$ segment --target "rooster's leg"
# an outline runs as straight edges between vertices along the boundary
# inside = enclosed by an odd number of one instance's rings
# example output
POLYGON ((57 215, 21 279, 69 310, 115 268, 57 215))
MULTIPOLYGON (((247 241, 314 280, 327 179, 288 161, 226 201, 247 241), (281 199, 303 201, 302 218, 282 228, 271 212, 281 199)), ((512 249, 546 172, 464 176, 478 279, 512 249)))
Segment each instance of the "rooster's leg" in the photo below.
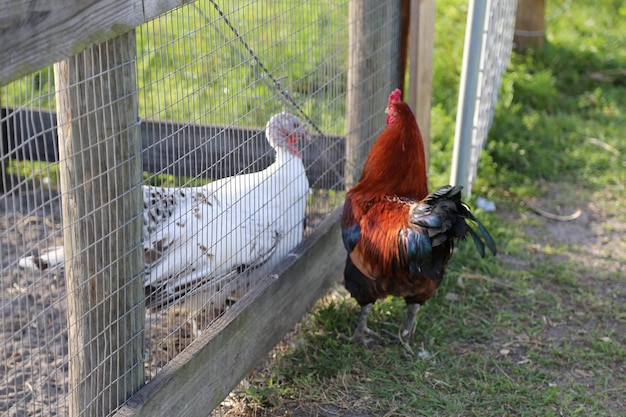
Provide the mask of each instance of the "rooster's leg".
POLYGON ((421 306, 417 303, 407 303, 407 318, 401 330, 400 337, 402 342, 407 343, 411 341, 413 334, 415 326, 415 322, 417 314, 419 311, 421 306))
POLYGON ((355 332, 350 340, 353 342, 358 342, 362 343, 367 347, 369 343, 374 339, 366 338, 364 334, 368 334, 377 338, 381 337, 378 334, 367 327, 367 319, 370 312, 373 306, 373 303, 362 305, 360 314, 359 319, 355 332))

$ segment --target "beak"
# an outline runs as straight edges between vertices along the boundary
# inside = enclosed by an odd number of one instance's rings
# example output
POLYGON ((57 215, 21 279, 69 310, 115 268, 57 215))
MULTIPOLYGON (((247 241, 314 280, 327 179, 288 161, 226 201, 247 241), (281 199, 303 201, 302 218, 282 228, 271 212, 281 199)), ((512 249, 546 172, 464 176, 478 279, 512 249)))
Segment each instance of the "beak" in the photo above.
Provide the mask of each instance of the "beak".
POLYGON ((311 142, 311 137, 308 130, 306 126, 302 125, 304 126, 299 127, 295 133, 295 136, 299 139, 304 141, 308 143, 311 142))
POLYGON ((288 142, 292 144, 293 144, 301 140, 306 141, 307 143, 311 141, 311 140, 310 136, 306 127, 299 127, 298 129, 294 130, 288 138, 288 142))

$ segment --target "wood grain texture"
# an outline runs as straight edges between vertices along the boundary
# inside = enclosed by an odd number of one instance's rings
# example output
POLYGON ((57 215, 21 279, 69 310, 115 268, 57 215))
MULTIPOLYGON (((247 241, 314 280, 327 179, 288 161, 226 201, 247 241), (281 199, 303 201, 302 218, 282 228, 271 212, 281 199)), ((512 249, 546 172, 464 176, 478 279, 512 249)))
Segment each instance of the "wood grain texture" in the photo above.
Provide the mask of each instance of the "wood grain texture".
POLYGON ((410 69, 408 103, 414 113, 423 138, 427 171, 429 164, 430 131, 432 92, 432 81, 434 46, 435 14, 435 0, 420 0, 412 2, 410 11, 411 15, 409 49, 410 47, 410 69))
POLYGON ((346 188, 352 187, 359 179, 363 165, 371 147, 378 135, 385 127, 385 110, 389 93, 399 85, 398 72, 398 59, 400 43, 400 27, 399 23, 400 1, 382 2, 375 0, 353 1, 348 4, 348 15, 349 34, 346 109, 346 153, 345 182, 346 188))
POLYGON ((543 47, 545 42, 545 0, 518 0, 514 37, 513 41, 519 51, 524 51, 530 48, 535 49, 539 49, 543 47))
POLYGON ((105 41, 130 30, 143 22, 143 6, 141 0, 98 0, 94 1, 68 0, 38 0, 22 1, 0 0, 0 8, 2 15, 0 22, 0 41, 3 46, 0 50, 0 85, 74 55, 94 44, 105 41))
POLYGON ((325 292, 331 284, 340 279, 345 256, 340 236, 340 218, 342 207, 339 207, 307 238, 274 271, 241 299, 221 318, 179 355, 166 365, 160 373, 137 393, 116 413, 115 417, 203 416, 209 414, 245 376, 284 336, 325 292))
POLYGON ((103 42, 129 31, 159 15, 189 2, 188 0, 34 0, 26 1, 0 0, 0 43, 2 47, 0 51, 0 86, 76 54, 95 44, 103 42))
POLYGON ((131 31, 80 53, 55 65, 61 163, 59 171, 61 181, 65 267, 68 312, 69 384, 68 404, 70 416, 107 416, 144 384, 143 351, 143 327, 144 311, 142 225, 141 165, 138 157, 141 149, 138 133, 134 59, 136 54, 135 33, 131 31))

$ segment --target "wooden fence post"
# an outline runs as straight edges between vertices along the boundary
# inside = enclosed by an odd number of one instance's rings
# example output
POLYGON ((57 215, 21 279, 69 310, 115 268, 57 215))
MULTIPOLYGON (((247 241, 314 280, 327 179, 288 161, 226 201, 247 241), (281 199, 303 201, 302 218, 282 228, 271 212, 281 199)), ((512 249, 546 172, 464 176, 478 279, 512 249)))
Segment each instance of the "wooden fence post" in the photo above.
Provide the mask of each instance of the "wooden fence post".
POLYGON ((400 1, 396 0, 386 4, 377 0, 350 0, 349 5, 349 48, 347 81, 346 150, 345 185, 347 190, 358 181, 362 167, 370 148, 378 133, 384 129, 384 110, 386 106, 388 94, 399 85, 398 74, 400 35, 400 25, 396 23, 387 30, 381 29, 389 26, 390 18, 399 21, 400 1))
POLYGON ((410 69, 408 103, 414 112, 423 137, 426 166, 428 171, 429 161, 430 129, 430 117, 432 97, 432 83, 435 16, 435 0, 419 0, 411 3, 410 14, 410 39, 409 43, 410 55, 410 69))
POLYGON ((55 65, 57 96, 60 169, 68 307, 69 369, 69 416, 108 416, 144 384, 143 341, 144 309, 142 231, 142 212, 140 143, 137 112, 134 59, 136 54, 135 32, 131 31, 116 38, 95 46, 55 65))
POLYGON ((519 51, 523 51, 531 47, 535 49, 539 49, 543 47, 545 40, 545 0, 519 0, 517 5, 515 29, 513 41, 519 51))
POLYGON ((405 78, 408 65, 409 48, 410 22, 410 13, 412 0, 401 0, 400 11, 400 31, 398 67, 398 74, 399 82, 398 86, 405 95, 405 78))

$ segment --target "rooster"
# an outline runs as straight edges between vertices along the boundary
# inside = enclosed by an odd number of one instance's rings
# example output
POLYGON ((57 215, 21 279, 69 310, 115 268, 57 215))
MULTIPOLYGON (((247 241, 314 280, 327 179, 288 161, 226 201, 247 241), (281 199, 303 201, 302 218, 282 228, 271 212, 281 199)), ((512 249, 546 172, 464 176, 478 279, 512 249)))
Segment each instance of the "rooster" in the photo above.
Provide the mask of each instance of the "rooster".
MULTIPOLYGON (((161 307, 183 296, 210 286, 215 289, 221 289, 237 278, 263 266, 264 270, 272 268, 302 240, 306 200, 309 190, 309 185, 300 153, 296 145, 299 139, 309 138, 306 127, 296 116, 283 112, 273 116, 266 125, 265 133, 268 141, 276 153, 275 162, 260 172, 227 177, 199 187, 168 188, 143 185, 143 231, 145 262, 144 281, 147 307, 161 307)), ((26 269, 44 269, 63 266, 63 247, 56 247, 44 253, 23 258, 17 264, 26 269)))
POLYGON ((344 285, 361 307, 357 329, 350 340, 367 344, 372 341, 364 335, 379 336, 367 327, 367 317, 376 300, 389 296, 404 297, 407 307, 407 318, 400 332, 399 339, 405 345, 412 339, 416 316, 422 304, 432 296, 443 278, 446 265, 451 256, 455 240, 471 235, 481 255, 485 257, 485 244, 495 255, 496 247, 494 240, 461 200, 461 186, 444 186, 429 194, 428 189, 423 143, 417 123, 409 106, 401 101, 401 92, 397 88, 389 96, 387 110, 387 126, 373 146, 365 162, 360 180, 346 195, 341 222, 343 242, 348 253, 344 273, 344 285), (471 227, 469 223, 475 224, 478 232, 471 227))

